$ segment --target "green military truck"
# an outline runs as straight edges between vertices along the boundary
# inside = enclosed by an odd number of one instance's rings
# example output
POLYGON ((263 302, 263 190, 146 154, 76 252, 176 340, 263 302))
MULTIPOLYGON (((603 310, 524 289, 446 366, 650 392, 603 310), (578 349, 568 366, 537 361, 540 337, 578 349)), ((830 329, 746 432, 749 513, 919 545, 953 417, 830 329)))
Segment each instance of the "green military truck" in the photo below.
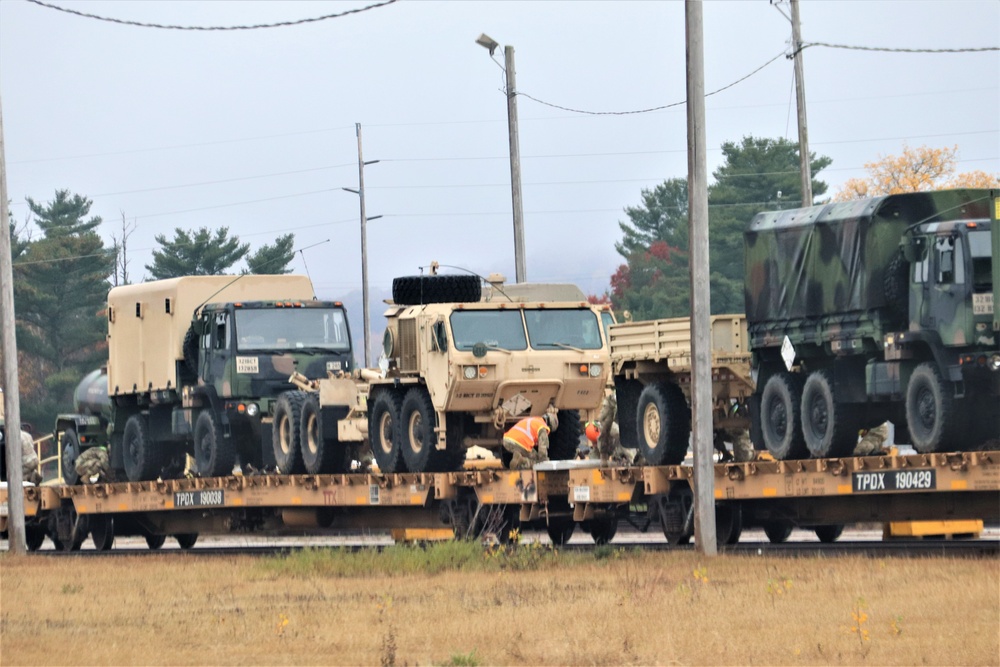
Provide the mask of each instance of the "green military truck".
POLYGON ((966 189, 891 195, 756 215, 745 232, 746 264, 745 291, 749 341, 757 389, 751 401, 752 439, 779 459, 846 456, 854 449, 859 431, 890 420, 896 427, 896 442, 910 442, 919 453, 973 449, 1000 438, 1000 330, 997 311, 1000 191, 966 189))
POLYGON ((478 446, 495 451, 499 457, 503 432, 520 419, 556 411, 559 423, 550 436, 549 458, 572 459, 581 440, 581 420, 594 418, 603 398, 610 367, 604 324, 612 319, 609 307, 590 305, 577 287, 549 285, 503 285, 498 277, 484 296, 479 276, 429 275, 395 278, 379 370, 367 369, 355 378, 328 378, 285 396, 290 403, 302 404, 302 427, 287 443, 312 459, 329 459, 342 469, 346 444, 368 443, 381 472, 440 472, 461 469, 469 447, 478 446))
MULTIPOLYGON (((311 379, 352 370, 353 354, 345 310, 339 302, 315 301, 312 283, 303 275, 247 275, 243 276, 190 276, 114 288, 108 296, 109 348, 106 388, 112 404, 110 423, 110 461, 113 469, 123 471, 130 481, 175 477, 184 471, 187 454, 194 457, 196 473, 202 476, 229 475, 237 462, 258 468, 275 464, 272 422, 294 409, 279 397, 294 386, 288 379, 295 372, 311 379)), ((276 462, 283 473, 301 472, 302 460, 292 457, 276 462)))

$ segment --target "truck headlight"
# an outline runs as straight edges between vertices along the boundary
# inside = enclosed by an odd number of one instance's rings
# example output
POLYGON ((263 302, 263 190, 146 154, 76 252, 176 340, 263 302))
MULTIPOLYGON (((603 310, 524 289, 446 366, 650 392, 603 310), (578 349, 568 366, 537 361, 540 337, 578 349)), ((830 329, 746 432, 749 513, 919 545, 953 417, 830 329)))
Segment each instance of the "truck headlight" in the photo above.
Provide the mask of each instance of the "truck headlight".
POLYGON ((995 372, 1000 370, 1000 353, 994 353, 989 360, 989 366, 990 370, 995 372))
POLYGON ((602 364, 590 364, 589 375, 595 378, 600 376, 603 370, 602 364))
POLYGON ((466 380, 472 380, 476 378, 478 374, 478 368, 474 366, 465 366, 463 370, 463 375, 466 380))
POLYGON ((259 406, 255 403, 249 403, 246 408, 246 412, 248 416, 252 417, 256 417, 259 412, 259 406))

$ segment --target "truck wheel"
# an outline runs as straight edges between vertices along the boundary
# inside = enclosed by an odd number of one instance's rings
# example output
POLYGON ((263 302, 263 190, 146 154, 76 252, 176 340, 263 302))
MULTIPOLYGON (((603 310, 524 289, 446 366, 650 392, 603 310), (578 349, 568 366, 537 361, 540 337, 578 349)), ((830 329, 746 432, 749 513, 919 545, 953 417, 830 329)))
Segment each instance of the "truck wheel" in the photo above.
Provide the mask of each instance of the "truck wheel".
POLYGON ((107 515, 94 515, 90 517, 90 529, 91 537, 95 546, 98 551, 108 551, 112 549, 114 542, 114 523, 113 516, 107 515))
POLYGON ((770 543, 777 544, 786 542, 790 536, 794 526, 788 521, 777 520, 765 522, 762 527, 770 543))
POLYGON ((802 380, 797 374, 787 373, 778 373, 770 377, 766 382, 761 400, 761 423, 765 446, 775 459, 782 460, 808 458, 808 452, 802 432, 800 414, 802 387, 802 380))
POLYGON ((430 396, 423 387, 413 387, 406 392, 400 409, 401 421, 401 434, 400 443, 403 459, 408 470, 412 472, 440 472, 437 467, 438 459, 435 448, 437 441, 435 431, 436 415, 430 396))
POLYGON ((233 470, 236 458, 235 446, 231 438, 224 438, 217 418, 209 409, 201 412, 196 420, 194 432, 194 449, 197 468, 199 475, 205 477, 218 477, 231 475, 233 470))
POLYGON ((128 480, 134 482, 156 479, 161 467, 161 453, 154 442, 149 437, 146 419, 140 414, 133 414, 126 422, 122 440, 124 467, 128 480))
POLYGON ((392 390, 383 390, 378 392, 372 404, 369 414, 369 437, 373 454, 380 471, 386 473, 405 472, 405 465, 402 459, 400 442, 403 436, 403 428, 399 427, 401 416, 399 395, 392 390))
POLYGON ((809 451, 814 458, 850 456, 858 442, 858 421, 850 415, 850 405, 835 402, 832 373, 828 369, 811 372, 805 382, 800 405, 803 437, 809 451))
POLYGON ((690 434, 690 413, 684 394, 678 385, 667 382, 659 382, 645 386, 640 396, 636 416, 636 424, 639 450, 648 465, 675 465, 682 462, 687 452, 690 434))
POLYGON ((197 541, 198 537, 198 533, 183 533, 179 534, 175 534, 174 537, 177 541, 180 548, 186 550, 193 548, 197 541))
POLYGON ((301 418, 302 408, 307 392, 299 391, 287 391, 280 395, 275 408, 272 435, 272 445, 277 467, 282 474, 300 474, 305 471, 301 449, 301 418))
POLYGON ((76 471, 75 464, 81 453, 78 435, 74 429, 68 429, 63 433, 62 440, 62 454, 61 463, 63 480, 68 485, 75 485, 79 483, 79 476, 76 471))
POLYGON ((199 348, 199 338, 192 325, 186 332, 182 344, 182 351, 184 366, 193 376, 197 377, 198 350, 199 348))
POLYGON ((578 410, 559 410, 557 414, 558 428, 550 432, 548 455, 550 460, 571 460, 575 458, 577 449, 579 447, 582 430, 580 417, 578 410))
POLYGON ((321 437, 320 428, 321 412, 318 395, 310 392, 302 405, 300 431, 302 460, 307 473, 314 474, 343 474, 351 471, 351 459, 349 447, 335 438, 321 437))
POLYGON ((926 453, 941 451, 950 446, 955 414, 953 398, 934 362, 923 362, 914 370, 907 385, 906 402, 906 416, 913 447, 919 452, 926 453))
POLYGON ((638 448, 638 433, 636 429, 637 421, 636 415, 640 396, 642 392, 642 384, 636 380, 628 380, 616 378, 614 383, 617 406, 617 412, 616 419, 619 426, 620 440, 623 447, 633 449, 638 448))
POLYGON ((837 540, 841 535, 844 528, 844 524, 833 524, 829 525, 816 526, 814 530, 819 540, 823 543, 831 543, 837 540))
POLYGON ((481 285, 479 276, 467 275, 431 275, 429 276, 408 276, 394 278, 392 288, 393 301, 399 305, 415 305, 456 302, 478 302, 481 298, 481 285))

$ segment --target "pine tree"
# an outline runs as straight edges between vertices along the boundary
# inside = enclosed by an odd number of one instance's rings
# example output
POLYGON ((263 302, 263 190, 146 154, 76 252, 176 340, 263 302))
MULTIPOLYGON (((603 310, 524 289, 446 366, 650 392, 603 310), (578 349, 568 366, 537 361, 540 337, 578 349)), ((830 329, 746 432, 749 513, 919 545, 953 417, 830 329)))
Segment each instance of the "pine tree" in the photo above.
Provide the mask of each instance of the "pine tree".
POLYGON ((236 236, 230 238, 228 227, 217 229, 214 235, 207 227, 203 227, 192 234, 179 228, 175 228, 175 236, 171 241, 161 234, 154 237, 160 245, 160 250, 153 250, 153 262, 145 267, 154 279, 161 279, 192 275, 222 275, 249 252, 249 244, 241 244, 236 236))
POLYGON ((273 245, 263 244, 258 250, 247 257, 247 269, 244 273, 255 274, 286 274, 292 272, 288 266, 294 258, 294 234, 286 234, 277 238, 273 245))

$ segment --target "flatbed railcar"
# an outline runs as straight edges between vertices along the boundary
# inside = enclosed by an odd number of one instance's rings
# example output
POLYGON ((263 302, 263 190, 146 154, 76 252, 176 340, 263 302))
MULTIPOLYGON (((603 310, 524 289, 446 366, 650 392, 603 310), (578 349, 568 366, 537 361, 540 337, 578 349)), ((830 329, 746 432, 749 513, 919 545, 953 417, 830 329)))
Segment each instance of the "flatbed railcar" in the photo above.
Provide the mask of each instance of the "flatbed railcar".
MULTIPOLYGON (((515 471, 498 468, 441 473, 359 473, 332 475, 259 475, 71 485, 25 486, 25 511, 29 546, 37 550, 46 536, 60 549, 77 550, 89 535, 99 549, 111 549, 115 536, 144 535, 151 547, 162 545, 165 536, 175 536, 182 546, 193 546, 198 535, 244 533, 277 534, 292 531, 331 536, 341 531, 449 528, 459 537, 479 537, 487 533, 504 540, 509 529, 519 524, 547 530, 554 543, 563 543, 581 526, 599 543, 611 541, 621 520, 643 529, 661 530, 669 543, 684 543, 692 537, 693 468, 685 465, 638 467, 600 467, 591 461, 542 463, 533 470, 515 471)), ((1000 521, 1000 450, 782 461, 759 460, 742 463, 717 463, 713 469, 719 543, 735 542, 743 525, 833 526, 857 522, 974 519, 1000 521)), ((0 488, 0 525, 7 522, 7 489, 0 488)))

